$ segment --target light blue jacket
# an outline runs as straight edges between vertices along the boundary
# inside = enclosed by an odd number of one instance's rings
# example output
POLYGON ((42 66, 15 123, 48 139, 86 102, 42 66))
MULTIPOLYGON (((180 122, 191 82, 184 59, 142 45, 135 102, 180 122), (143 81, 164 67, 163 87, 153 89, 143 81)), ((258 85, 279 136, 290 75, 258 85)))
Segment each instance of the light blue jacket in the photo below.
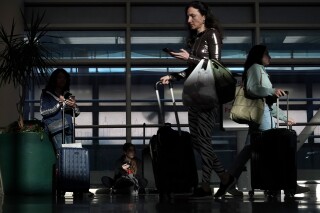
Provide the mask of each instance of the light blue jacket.
MULTIPOLYGON (((264 66, 259 64, 254 64, 248 69, 247 74, 247 78, 246 89, 249 95, 253 97, 259 97, 263 98, 265 97, 274 95, 275 91, 269 78, 269 76, 266 72, 264 66)), ((279 110, 279 119, 283 121, 287 121, 287 117, 285 112, 280 109, 279 110)), ((277 110, 276 104, 273 104, 272 107, 271 116, 276 117, 278 108, 277 110)))

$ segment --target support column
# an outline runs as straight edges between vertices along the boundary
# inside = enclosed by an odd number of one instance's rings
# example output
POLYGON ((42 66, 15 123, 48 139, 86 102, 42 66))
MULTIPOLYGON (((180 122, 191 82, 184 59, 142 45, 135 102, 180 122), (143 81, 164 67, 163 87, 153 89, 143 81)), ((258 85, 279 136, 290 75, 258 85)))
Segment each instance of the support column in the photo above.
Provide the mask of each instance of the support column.
MULTIPOLYGON (((17 110, 16 105, 19 99, 19 90, 14 88, 13 84, 9 84, 1 87, 0 90, 0 129, 10 124, 18 119, 18 114, 17 110)), ((4 26, 7 31, 10 33, 11 25, 14 18, 16 25, 16 33, 23 33, 23 23, 21 18, 20 11, 23 7, 23 0, 0 0, 0 24, 4 26)), ((1 171, 0 172, 0 194, 3 195, 3 189, 1 171)), ((0 43, 0 50, 3 48, 0 43)), ((3 199, 1 195, 0 198, 3 199)))
MULTIPOLYGON (((18 114, 17 110, 16 105, 19 99, 19 90, 14 88, 12 83, 1 87, 0 90, 0 128, 4 127, 18 119, 18 114)), ((10 31, 13 18, 16 24, 15 29, 16 29, 15 33, 23 33, 23 23, 20 11, 23 7, 23 0, 0 0, 0 24, 3 25, 8 32, 10 31)), ((0 50, 2 47, 0 44, 0 50)))

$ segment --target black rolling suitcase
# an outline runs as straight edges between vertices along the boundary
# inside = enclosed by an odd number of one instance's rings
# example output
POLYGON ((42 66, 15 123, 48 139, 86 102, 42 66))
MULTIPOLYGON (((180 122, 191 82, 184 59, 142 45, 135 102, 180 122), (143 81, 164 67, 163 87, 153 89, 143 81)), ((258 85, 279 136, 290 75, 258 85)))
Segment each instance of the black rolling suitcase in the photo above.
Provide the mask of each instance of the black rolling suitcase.
POLYGON ((164 119, 161 104, 158 87, 160 83, 158 81, 155 87, 163 126, 158 129, 157 134, 152 136, 149 145, 156 186, 161 196, 161 193, 188 193, 192 192, 193 188, 197 186, 198 182, 198 176, 194 153, 191 141, 191 137, 189 133, 185 131, 181 131, 175 100, 174 98, 172 84, 169 84, 172 98, 173 104, 178 130, 171 129, 171 123, 164 123, 164 119))
MULTIPOLYGON (((252 196, 254 193, 254 189, 258 189, 265 190, 271 197, 277 194, 279 190, 285 190, 288 195, 293 196, 297 185, 297 165, 296 160, 297 136, 295 131, 287 128, 279 128, 279 120, 277 115, 277 128, 259 132, 255 132, 251 134, 251 145, 252 149, 251 164, 251 181, 252 191, 248 193, 252 196)), ((279 100, 277 100, 277 105, 279 108, 279 100)), ((288 96, 287 98, 287 108, 288 106, 288 96)))
MULTIPOLYGON (((89 158, 88 149, 84 148, 63 147, 57 150, 56 173, 56 192, 58 196, 63 196, 67 192, 72 192, 77 194, 81 196, 85 192, 89 192, 90 184, 90 179, 89 158)), ((75 137, 75 132, 74 128, 75 118, 74 109, 73 112, 73 141, 75 137)), ((65 111, 63 107, 62 114, 63 112, 62 120, 65 121, 65 111)), ((63 142, 65 141, 65 137, 64 126, 63 127, 63 142)))

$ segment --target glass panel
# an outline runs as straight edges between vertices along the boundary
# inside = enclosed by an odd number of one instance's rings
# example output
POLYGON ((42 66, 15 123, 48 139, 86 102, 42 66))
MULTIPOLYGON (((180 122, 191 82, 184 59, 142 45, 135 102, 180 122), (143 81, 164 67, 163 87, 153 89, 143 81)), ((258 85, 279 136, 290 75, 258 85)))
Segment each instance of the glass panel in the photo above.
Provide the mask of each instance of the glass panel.
POLYGON ((93 25, 102 24, 124 24, 126 21, 125 15, 126 11, 125 4, 120 5, 115 3, 107 5, 102 5, 98 6, 88 5, 84 6, 70 5, 68 6, 63 3, 58 6, 47 6, 43 5, 39 6, 34 6, 26 5, 25 10, 26 16, 28 20, 31 20, 31 16, 32 12, 36 11, 45 12, 45 23, 64 25, 68 25, 69 27, 80 26, 80 27, 86 24, 95 24, 93 25))
POLYGON ((49 31, 46 37, 42 40, 48 48, 52 49, 52 56, 58 59, 110 59, 125 58, 125 31, 49 31))
MULTIPOLYGON (((81 112, 79 116, 75 118, 75 125, 92 125, 92 112, 81 112)), ((92 137, 93 135, 93 129, 91 128, 76 128, 75 135, 75 137, 92 137)), ((92 145, 92 140, 88 139, 83 139, 85 140, 78 140, 75 142, 79 142, 85 145, 92 145)), ((80 109, 81 111, 81 106, 80 109)))
POLYGON ((92 97, 92 85, 88 85, 87 81, 86 83, 71 85, 70 88, 70 92, 73 94, 73 96, 74 94, 81 111, 81 107, 86 106, 92 106, 92 101, 91 103, 92 97))
MULTIPOLYGON (((320 71, 320 67, 277 67, 269 66, 271 67, 267 67, 267 70, 270 74, 271 72, 278 73, 290 72, 301 73, 307 73, 318 72, 320 71)), ((272 61, 271 62, 272 64, 272 61)))
POLYGON ((286 5, 284 6, 278 5, 274 6, 264 6, 260 7, 260 22, 263 23, 270 23, 297 24, 318 24, 320 21, 319 11, 319 7, 317 6, 308 6, 300 5, 294 6, 286 5))
MULTIPOLYGON (((186 47, 187 31, 156 31, 158 32, 150 31, 136 31, 132 32, 132 36, 131 40, 132 44, 132 49, 131 58, 165 58, 172 59, 174 58, 161 50, 166 47, 176 50, 183 48, 187 49, 186 47)), ((252 31, 236 30, 230 30, 224 32, 224 37, 222 51, 222 58, 245 58, 247 51, 251 48, 252 44, 252 31)))
POLYGON ((155 5, 149 6, 143 6, 133 5, 132 8, 131 15, 131 19, 133 24, 181 24, 185 23, 185 19, 184 6, 177 6, 171 5, 165 6, 157 5, 155 8, 155 5))
POLYGON ((320 30, 262 30, 261 35, 260 42, 266 44, 270 52, 271 57, 276 58, 320 58, 320 30))
POLYGON ((224 36, 222 50, 222 58, 231 59, 242 59, 246 58, 247 53, 250 49, 252 47, 253 41, 252 31, 246 30, 228 30, 224 31, 224 36))
POLYGON ((107 74, 109 75, 98 76, 99 80, 97 80, 97 83, 99 87, 99 96, 98 101, 100 102, 98 106, 124 106, 127 104, 125 103, 126 97, 126 88, 125 75, 123 74, 107 74))
MULTIPOLYGON (((312 97, 316 98, 320 97, 320 84, 317 82, 316 82, 312 84, 312 97)), ((316 101, 314 102, 312 103, 314 104, 320 104, 320 101, 316 101)), ((319 129, 320 131, 320 128, 319 129)))
MULTIPOLYGON (((290 83, 292 84, 284 83, 274 83, 273 86, 275 88, 281 88, 285 90, 289 91, 289 99, 302 99, 307 97, 306 92, 306 86, 304 83, 300 83, 298 82, 296 83, 290 83)), ((305 101, 289 101, 289 110, 291 105, 296 105, 307 104, 307 102, 305 101)), ((286 104, 286 99, 285 97, 280 99, 280 104, 286 104)))
MULTIPOLYGON (((319 136, 320 136, 320 126, 317 126, 314 131, 314 135, 319 136)), ((320 144, 320 138, 318 137, 316 138, 314 138, 314 142, 318 144, 320 144)), ((314 111, 314 113, 313 111, 314 115, 319 111, 314 111)))
POLYGON ((233 3, 227 6, 213 5, 212 4, 211 9, 212 9, 214 14, 219 21, 223 24, 228 24, 247 23, 253 23, 254 21, 254 4, 250 4, 246 5, 242 4, 237 5, 236 3, 233 3), (230 14, 228 15, 225 14, 230 14))
MULTIPOLYGON (((141 111, 143 112, 138 111, 132 112, 131 117, 132 115, 132 124, 135 124, 142 125, 145 123, 146 125, 151 124, 157 124, 159 123, 158 118, 158 110, 154 111, 141 111)), ((156 133, 158 129, 157 127, 146 127, 145 131, 145 135, 146 137, 150 137, 156 133)), ((143 137, 143 128, 132 128, 132 136, 135 137, 143 137)), ((137 143, 139 143, 138 141, 137 139, 137 143)), ((141 141, 142 143, 142 138, 141 141)))
MULTIPOLYGON (((126 128, 99 128, 99 137, 108 137, 111 139, 100 139, 98 144, 102 145, 123 144, 125 141, 126 132, 126 128)), ((113 112, 99 112, 99 125, 120 125, 118 124, 125 125, 126 123, 126 113, 124 112, 115 111, 113 112)))
POLYGON ((178 50, 185 47, 186 36, 187 36, 185 31, 133 31, 131 39, 132 47, 131 58, 168 58, 172 59, 173 58, 166 53, 161 50, 166 47, 174 50, 178 50))

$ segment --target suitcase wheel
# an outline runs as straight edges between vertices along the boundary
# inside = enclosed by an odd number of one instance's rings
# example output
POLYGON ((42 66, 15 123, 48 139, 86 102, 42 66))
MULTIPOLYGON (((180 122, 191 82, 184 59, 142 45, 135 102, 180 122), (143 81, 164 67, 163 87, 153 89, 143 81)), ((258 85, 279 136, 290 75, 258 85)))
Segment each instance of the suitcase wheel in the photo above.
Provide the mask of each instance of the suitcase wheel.
POLYGON ((282 192, 278 190, 277 190, 267 190, 266 193, 267 196, 270 197, 278 197, 276 196, 282 192))
POLYGON ((83 192, 80 192, 76 191, 78 192, 73 192, 73 197, 76 198, 82 199, 83 197, 83 192))
POLYGON ((250 198, 253 198, 254 194, 254 190, 253 189, 248 192, 250 198))
POLYGON ((287 198, 295 197, 294 196, 295 194, 295 190, 284 190, 284 193, 287 198))

